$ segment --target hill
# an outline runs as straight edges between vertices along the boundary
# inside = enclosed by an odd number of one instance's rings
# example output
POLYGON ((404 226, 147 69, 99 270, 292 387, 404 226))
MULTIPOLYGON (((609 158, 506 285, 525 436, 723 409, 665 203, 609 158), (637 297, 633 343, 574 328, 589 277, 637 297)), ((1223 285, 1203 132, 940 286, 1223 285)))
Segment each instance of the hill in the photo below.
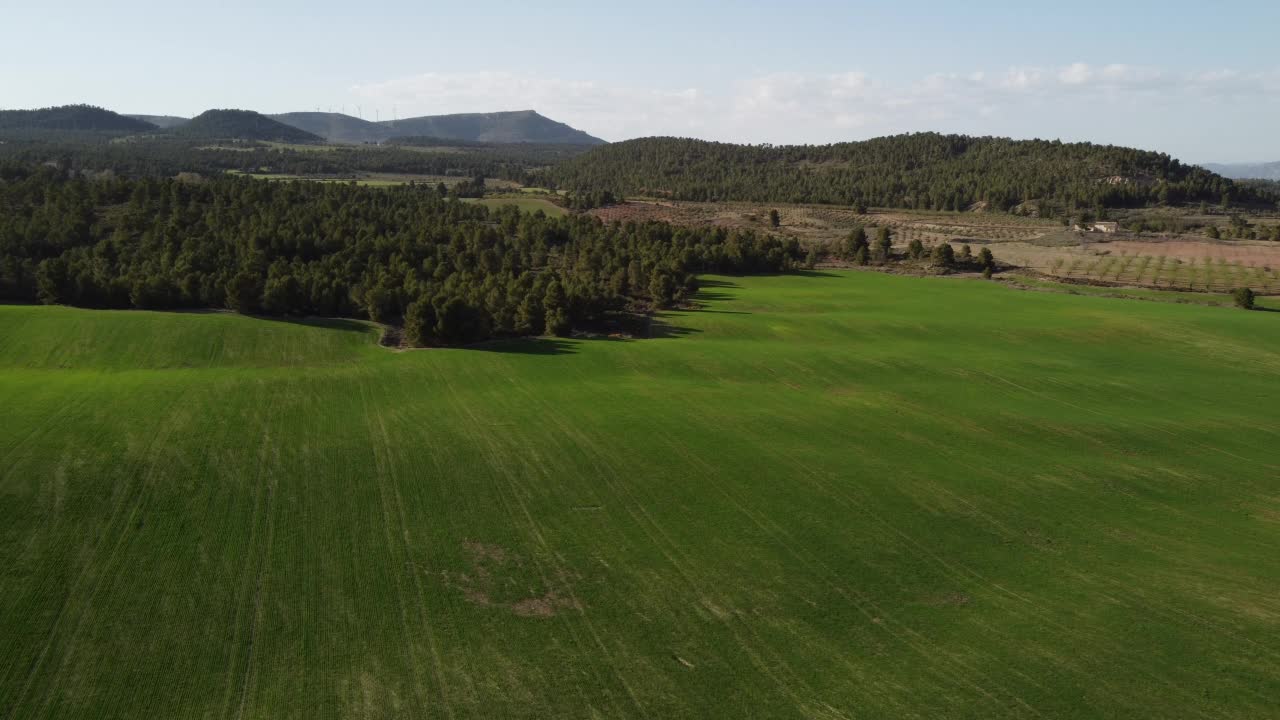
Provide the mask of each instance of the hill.
POLYGON ((256 112, 243 110, 224 109, 207 111, 188 122, 166 131, 173 135, 185 138, 214 140, 227 139, 297 143, 310 143, 323 142, 323 138, 295 127, 290 126, 256 112))
POLYGON ((393 136, 392 130, 382 125, 340 113, 312 112, 296 112, 268 116, 273 119, 290 126, 300 129, 336 143, 375 143, 384 141, 393 136))
POLYGON ((190 118, 174 116, 138 114, 129 114, 125 116, 152 124, 162 129, 168 129, 182 125, 190 121, 190 118))
POLYGON ((526 111, 428 116, 381 122, 381 125, 389 129, 394 136, 413 137, 430 137, 492 143, 527 143, 593 145, 602 145, 604 141, 567 125, 547 118, 532 110, 526 111))
POLYGON ((1271 162, 1269 163, 1243 164, 1204 164, 1206 169, 1229 178, 1241 180, 1254 179, 1280 181, 1280 162, 1271 162))
POLYGON ((1280 690, 1280 610, 1274 401, 1280 333, 1275 314, 1014 291, 996 284, 829 271, 824 274, 706 278, 702 310, 667 314, 655 340, 547 339, 454 350, 387 352, 368 323, 0 305, 0 519, 1 696, 13 717, 377 717, 920 718, 1273 717, 1280 690))
POLYGON ((561 187, 578 192, 609 190, 616 194, 664 196, 684 200, 727 200, 854 205, 941 210, 965 210, 977 207, 1004 210, 1037 208, 1046 214, 1068 213, 1074 208, 1142 206, 1159 202, 1220 202, 1225 194, 1236 193, 1236 201, 1252 199, 1228 179, 1160 153, 1092 144, 921 133, 822 146, 739 145, 678 138, 648 138, 605 145, 548 171, 548 176, 561 187))
POLYGON ((38 130, 116 132, 138 133, 157 130, 157 125, 91 105, 69 105, 31 110, 0 110, 0 130, 38 130))

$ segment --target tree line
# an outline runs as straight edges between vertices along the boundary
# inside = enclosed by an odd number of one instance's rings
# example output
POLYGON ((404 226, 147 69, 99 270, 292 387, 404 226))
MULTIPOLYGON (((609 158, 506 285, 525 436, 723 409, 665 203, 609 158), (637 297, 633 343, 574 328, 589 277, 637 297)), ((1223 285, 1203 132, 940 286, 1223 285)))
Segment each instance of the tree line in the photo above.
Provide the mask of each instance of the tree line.
POLYGON ((0 167, 0 299, 105 308, 225 308, 248 314, 339 316, 404 323, 406 338, 415 345, 466 343, 493 337, 556 334, 613 325, 686 299, 696 288, 696 272, 753 273, 786 271, 803 257, 798 242, 747 231, 677 228, 658 222, 605 224, 585 214, 558 218, 455 201, 426 184, 373 190, 351 184, 258 181, 229 175, 206 181, 112 177, 90 180, 48 167, 0 167))
POLYGON ((287 175, 341 177, 370 172, 470 177, 483 176, 527 184, 535 183, 535 172, 586 150, 583 146, 516 144, 451 143, 447 147, 398 141, 394 145, 320 146, 303 149, 249 141, 212 141, 163 136, 130 137, 119 133, 16 129, 0 132, 0 164, 25 165, 48 163, 63 169, 86 174, 111 173, 132 177, 172 176, 186 172, 212 176, 231 170, 247 173, 267 172, 287 175))
POLYGON ((545 170, 542 174, 559 186, 579 194, 608 190, 619 196, 649 195, 692 201, 733 201, 806 203, 961 211, 977 206, 996 211, 1027 212, 1056 217, 1075 213, 1077 208, 1127 208, 1200 202, 1273 205, 1279 196, 1256 184, 1242 185, 1198 167, 1184 164, 1164 154, 1114 146, 1039 140, 1017 141, 1001 138, 916 133, 852 143, 809 146, 738 145, 679 138, 650 138, 605 145, 545 170))

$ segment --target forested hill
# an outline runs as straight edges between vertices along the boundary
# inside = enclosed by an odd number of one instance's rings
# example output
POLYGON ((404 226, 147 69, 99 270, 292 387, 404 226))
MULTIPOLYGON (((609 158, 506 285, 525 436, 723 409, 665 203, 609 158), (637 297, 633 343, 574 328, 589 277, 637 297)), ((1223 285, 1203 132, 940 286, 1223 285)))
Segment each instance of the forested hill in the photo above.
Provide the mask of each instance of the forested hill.
POLYGON ((208 110, 184 124, 172 128, 168 132, 178 137, 215 140, 228 139, 298 143, 322 143, 322 138, 314 134, 285 124, 252 110, 208 110))
POLYGON ((88 105, 70 105, 30 110, 0 110, 0 130, 45 130, 111 132, 128 132, 132 133, 153 131, 157 129, 156 125, 138 119, 127 117, 105 109, 88 105))
POLYGON ((1047 214, 1075 206, 1128 207, 1158 203, 1221 202, 1226 194, 1236 201, 1255 201, 1249 190, 1202 168, 1184 164, 1164 154, 1120 147, 1089 144, 921 133, 821 146, 738 145, 677 138, 648 138, 605 145, 547 171, 549 180, 576 193, 609 190, 616 194, 640 194, 698 201, 730 200, 855 205, 961 211, 979 206, 999 211, 1036 207, 1047 214))
POLYGON ((599 145, 604 141, 567 125, 547 118, 532 110, 525 111, 429 116, 384 122, 380 124, 389 129, 392 135, 398 137, 430 137, 492 143, 525 143, 599 145))

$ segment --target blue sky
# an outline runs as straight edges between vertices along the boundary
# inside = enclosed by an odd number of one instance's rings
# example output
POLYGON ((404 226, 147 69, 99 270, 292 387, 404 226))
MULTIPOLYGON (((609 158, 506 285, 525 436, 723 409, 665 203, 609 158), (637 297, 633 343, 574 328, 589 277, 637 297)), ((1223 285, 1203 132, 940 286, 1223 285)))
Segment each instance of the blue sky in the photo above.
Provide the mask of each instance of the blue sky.
POLYGON ((664 133, 744 142, 827 142, 922 130, 1097 141, 1159 149, 1192 162, 1280 160, 1280 2, 1043 2, 893 3, 825 2, 648 2, 614 7, 602 2, 295 2, 226 2, 197 11, 175 2, 66 2, 50 4, 3 0, 5 51, 0 57, 0 108, 88 102, 125 112, 190 115, 211 107, 242 107, 271 112, 322 108, 375 117, 530 108, 610 140, 664 133))

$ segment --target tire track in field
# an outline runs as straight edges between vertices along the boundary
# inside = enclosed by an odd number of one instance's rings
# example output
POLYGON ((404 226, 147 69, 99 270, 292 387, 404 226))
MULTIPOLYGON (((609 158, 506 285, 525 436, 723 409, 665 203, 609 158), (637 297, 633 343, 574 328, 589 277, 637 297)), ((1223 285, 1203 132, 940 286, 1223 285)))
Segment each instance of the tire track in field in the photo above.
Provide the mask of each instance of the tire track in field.
POLYGON ((0 454, 0 467, 12 467, 10 460, 15 456, 19 450, 33 439, 56 425, 60 425, 64 417, 72 416, 74 411, 78 411, 89 404, 97 398, 91 393, 79 390, 74 392, 72 400, 60 403, 57 408, 33 428, 20 437, 12 438, 0 454))
MULTIPOLYGON (((90 608, 107 577, 121 547, 126 543, 129 528, 144 500, 158 465, 157 461, 153 460, 137 484, 136 492, 123 491, 115 504, 89 558, 76 576, 50 629, 43 648, 31 668, 9 715, 10 719, 16 717, 18 710, 43 666, 58 636, 64 620, 71 609, 72 601, 87 578, 91 567, 99 571, 87 595, 79 604, 79 610, 70 635, 66 641, 67 648, 60 664, 49 679, 49 687, 40 703, 42 715, 52 700, 59 678, 66 668, 75 652, 75 643, 83 629, 90 608), (114 534, 115 540, 101 565, 97 560, 101 549, 113 535, 112 528, 120 518, 126 507, 132 506, 121 527, 114 534)), ((156 453, 155 448, 165 446, 177 423, 164 422, 151 438, 137 464, 141 466, 156 453)), ((174 416, 173 408, 179 408, 188 390, 185 386, 170 403, 166 417, 174 416)))
MULTIPOLYGON (((485 454, 490 458, 490 465, 506 480, 509 493, 521 510, 519 517, 513 511, 508 500, 503 498, 504 512, 514 520, 522 516, 529 534, 549 557, 557 557, 525 504, 511 485, 515 476, 507 469, 506 454, 502 453, 489 431, 491 423, 485 424, 475 412, 472 404, 459 397, 456 389, 447 372, 437 368, 437 375, 448 394, 449 400, 459 415, 465 415, 476 429, 475 436, 485 439, 485 454)), ((561 583, 573 602, 582 610, 582 620, 596 647, 604 656, 613 672, 615 678, 643 717, 647 715, 634 690, 619 669, 616 662, 587 613, 586 607, 573 589, 571 583, 561 583)), ((560 623, 576 646, 585 650, 587 644, 582 640, 570 619, 565 616, 560 623)), ((540 556, 535 554, 533 558, 545 587, 552 587, 540 556)), ((590 698, 579 683, 579 693, 589 706, 590 698)), ((568 571, 562 563, 556 563, 562 577, 568 571)), ((621 714, 622 710, 610 695, 609 702, 621 714)), ((604 679, 597 674, 598 681, 604 679)))
MULTIPOLYGON (((372 399, 372 394, 365 375, 359 374, 357 380, 374 458, 376 478, 383 518, 383 526, 388 548, 399 547, 405 561, 413 558, 409 541, 409 528, 398 489, 392 458, 393 446, 385 424, 372 399), (393 522, 399 529, 398 533, 393 532, 393 522)), ((443 674, 444 670, 426 603, 426 596, 417 572, 410 572, 415 591, 418 618, 426 636, 433 666, 432 674, 439 692, 445 714, 450 718, 454 718, 454 710, 443 674)), ((395 581, 405 642, 404 648, 416 679, 414 691, 424 712, 429 712, 430 706, 424 691, 426 676, 413 644, 408 614, 409 610, 402 576, 404 563, 396 563, 392 556, 391 571, 395 581)))
MULTIPOLYGON (((688 451, 682 442, 659 430, 664 439, 681 457, 692 465, 701 465, 709 483, 726 502, 791 555, 793 559, 857 609, 873 626, 881 628, 912 649, 923 659, 932 661, 938 657, 935 643, 918 631, 899 621, 878 602, 866 593, 851 590, 829 578, 840 576, 830 566, 810 553, 798 550, 795 541, 786 530, 770 518, 751 511, 717 481, 716 469, 700 457, 688 451)), ((957 670, 945 671, 933 662, 927 666, 938 677, 962 687, 967 686, 989 700, 1002 706, 1001 699, 985 686, 967 678, 957 670)), ((1019 696, 996 682, 994 688, 1037 717, 1045 716, 1019 696)), ((949 657, 945 659, 988 683, 992 682, 986 675, 960 660, 949 657)))
MULTIPOLYGON (((975 580, 984 586, 989 586, 1029 606, 1031 611, 1039 620, 1056 628, 1065 635, 1079 635, 1082 629, 1077 626, 1069 626, 1058 621, 1050 610, 1033 601, 1008 589, 966 566, 957 567, 942 558, 911 536, 864 507, 812 480, 818 475, 804 463, 782 454, 786 458, 805 475, 810 477, 810 484, 828 497, 861 514, 873 523, 882 527, 913 547, 925 557, 942 567, 945 573, 958 580, 975 580)), ((1159 685, 1163 685, 1192 701, 1198 698, 1188 690, 1135 666, 1133 669, 1159 685)), ((1104 678, 1070 664, 1070 668, 1093 684, 1110 687, 1104 678)), ((1094 642, 1106 642, 1095 635, 1094 642)), ((1196 712, 1202 715, 1207 713, 1196 708, 1196 712)), ((1062 660, 1056 659, 1057 664, 1062 665, 1062 660)), ((1014 672, 1022 677, 1026 674, 1014 672)))
MULTIPOLYGON (((1129 420, 1123 425, 1131 425, 1167 435, 1207 451, 1212 451, 1244 462, 1263 466, 1280 474, 1280 466, 1270 463, 1241 456, 1221 448, 1196 441, 1189 433, 1181 435, 1169 429, 1138 420, 1129 420)), ((995 380, 1012 387, 1024 393, 1068 407, 1111 420, 1112 416, 1103 411, 1074 403, 1046 393, 1029 388, 994 374, 976 370, 971 371, 990 380, 995 380)))
MULTIPOLYGON (((680 576, 698 598, 704 600, 712 596, 696 578, 696 571, 687 566, 688 559, 684 557, 678 545, 644 509, 644 503, 628 488, 618 481, 616 473, 604 454, 574 425, 565 421, 556 408, 541 397, 533 394, 525 388, 518 387, 530 405, 540 406, 542 410, 539 416, 554 423, 562 435, 571 439, 593 466, 595 471, 619 500, 637 528, 648 537, 653 547, 661 552, 668 563, 680 576)), ((805 704, 788 683, 770 668, 770 663, 783 668, 800 684, 812 693, 812 689, 797 675, 783 659, 770 651, 767 643, 761 644, 759 636, 749 624, 742 622, 742 627, 761 647, 757 648, 747 641, 734 623, 720 613, 711 613, 734 638, 749 661, 763 676, 769 678, 779 690, 796 704, 797 708, 803 710, 805 704), (768 660, 762 657, 760 650, 771 656, 768 660)))
MULTIPOLYGON (((235 686, 239 686, 239 696, 236 706, 235 718, 240 719, 244 717, 257 678, 258 630, 262 621, 265 594, 264 589, 271 576, 273 565, 271 556, 275 534, 275 497, 278 486, 278 474, 268 469, 270 455, 277 452, 272 443, 273 431, 272 412, 278 405, 267 397, 258 407, 267 409, 259 417, 261 445, 258 455, 254 484, 256 488, 254 517, 248 556, 252 558, 258 531, 259 508, 266 524, 266 536, 261 545, 256 573, 250 573, 251 560, 246 560, 244 596, 247 600, 250 577, 254 577, 252 599, 244 650, 246 655, 238 684, 228 681, 227 694, 231 695, 235 686)), ((237 612, 236 639, 240 636, 241 618, 237 612)), ((241 645, 238 641, 233 648, 233 656, 238 653, 241 645)), ((235 662, 228 665, 229 672, 234 673, 235 662)), ((238 606, 243 607, 246 601, 241 601, 238 606)))
POLYGON ((231 717, 236 689, 240 689, 239 702, 234 705, 237 718, 243 715, 249 688, 249 676, 254 662, 256 633, 261 604, 263 579, 266 569, 263 565, 270 562, 267 550, 258 551, 260 528, 265 513, 269 527, 272 525, 269 493, 274 494, 274 488, 262 482, 262 473, 271 440, 269 426, 262 418, 263 409, 274 407, 269 396, 259 399, 265 401, 254 404, 259 410, 257 416, 258 436, 261 440, 252 486, 254 499, 240 590, 237 594, 235 604, 236 610, 232 634, 233 642, 229 645, 221 717, 231 717), (245 633, 245 622, 249 623, 246 657, 243 670, 237 671, 241 649, 240 637, 245 633), (255 588, 251 597, 250 586, 255 588), (257 572, 253 571, 257 559, 257 572))
MULTIPOLYGON (((717 468, 689 450, 678 438, 658 428, 653 429, 688 465, 701 467, 709 485, 731 506, 751 522, 830 588, 843 597, 871 622, 914 650, 923 658, 930 660, 935 658, 929 651, 934 643, 917 631, 899 622, 881 605, 867 594, 849 590, 828 578, 840 576, 824 562, 810 553, 797 550, 795 541, 785 529, 769 517, 749 510, 720 480, 721 474, 717 468), (891 626, 900 627, 896 632, 891 626)), ((930 670, 939 678, 970 687, 990 700, 998 702, 998 698, 980 684, 966 678, 962 674, 930 665, 930 670)), ((1032 713, 1040 716, 1037 710, 1015 693, 996 682, 995 688, 1032 713)), ((953 658, 945 659, 990 683, 990 679, 964 662, 953 658)), ((814 485, 825 496, 844 499, 829 488, 814 485)), ((806 466, 787 456, 788 463, 810 474, 806 466)), ((765 438, 757 446, 766 451, 772 446, 765 438)), ((866 508, 853 505, 860 513, 869 514, 866 508)), ((877 515, 876 520, 883 525, 888 523, 877 515)))

